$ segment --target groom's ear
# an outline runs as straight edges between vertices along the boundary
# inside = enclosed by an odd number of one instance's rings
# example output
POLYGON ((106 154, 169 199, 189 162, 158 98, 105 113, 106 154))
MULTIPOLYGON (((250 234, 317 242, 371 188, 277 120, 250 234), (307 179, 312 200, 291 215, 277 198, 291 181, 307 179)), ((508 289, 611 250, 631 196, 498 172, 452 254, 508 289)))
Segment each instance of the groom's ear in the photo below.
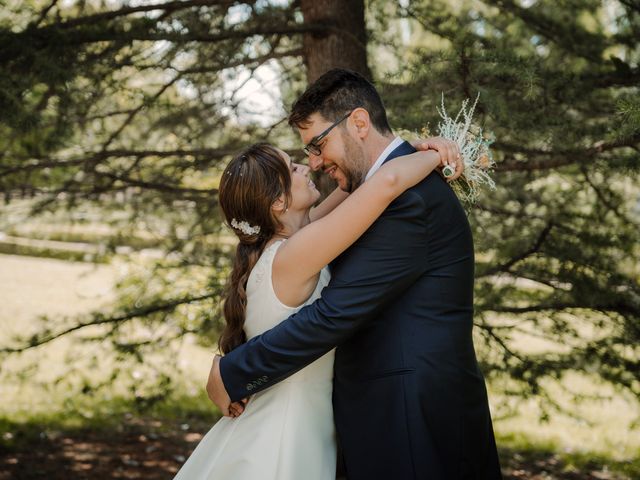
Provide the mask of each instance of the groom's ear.
POLYGON ((356 135, 361 139, 366 138, 369 133, 371 127, 371 123, 369 113, 366 109, 360 107, 354 110, 351 116, 352 124, 355 130, 356 135))

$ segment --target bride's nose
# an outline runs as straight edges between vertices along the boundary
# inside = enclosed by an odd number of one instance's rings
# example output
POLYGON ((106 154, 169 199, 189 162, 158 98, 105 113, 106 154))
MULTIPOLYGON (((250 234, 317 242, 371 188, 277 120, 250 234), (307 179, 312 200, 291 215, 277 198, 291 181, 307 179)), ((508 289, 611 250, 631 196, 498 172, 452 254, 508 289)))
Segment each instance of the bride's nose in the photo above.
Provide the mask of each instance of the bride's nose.
POLYGON ((302 170, 304 175, 307 176, 311 175, 310 174, 311 169, 310 168, 308 165, 301 164, 300 166, 301 166, 303 170, 302 170))

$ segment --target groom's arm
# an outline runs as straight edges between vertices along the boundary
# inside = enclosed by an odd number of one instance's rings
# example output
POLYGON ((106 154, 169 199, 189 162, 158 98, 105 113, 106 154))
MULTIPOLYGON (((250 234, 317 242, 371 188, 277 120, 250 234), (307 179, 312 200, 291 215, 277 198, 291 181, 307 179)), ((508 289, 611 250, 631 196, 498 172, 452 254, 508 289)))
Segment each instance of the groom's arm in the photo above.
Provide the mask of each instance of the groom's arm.
POLYGON ((226 355, 220 361, 220 373, 225 387, 232 401, 236 401, 258 392, 286 378, 315 360, 348 338, 380 310, 414 282, 425 269, 425 244, 426 214, 423 200, 418 194, 409 190, 399 197, 348 252, 334 272, 332 280, 317 301, 301 310, 262 335, 255 337, 226 355))

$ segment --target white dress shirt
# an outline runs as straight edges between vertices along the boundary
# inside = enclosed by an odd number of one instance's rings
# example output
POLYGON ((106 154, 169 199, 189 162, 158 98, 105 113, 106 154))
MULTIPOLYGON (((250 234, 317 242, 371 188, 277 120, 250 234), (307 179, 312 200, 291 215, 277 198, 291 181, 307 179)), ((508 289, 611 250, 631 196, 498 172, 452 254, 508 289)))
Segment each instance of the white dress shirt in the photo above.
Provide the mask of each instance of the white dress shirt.
POLYGON ((369 179, 381 166, 392 151, 394 150, 405 141, 399 137, 395 137, 393 141, 386 147, 372 166, 365 177, 365 181, 369 179))

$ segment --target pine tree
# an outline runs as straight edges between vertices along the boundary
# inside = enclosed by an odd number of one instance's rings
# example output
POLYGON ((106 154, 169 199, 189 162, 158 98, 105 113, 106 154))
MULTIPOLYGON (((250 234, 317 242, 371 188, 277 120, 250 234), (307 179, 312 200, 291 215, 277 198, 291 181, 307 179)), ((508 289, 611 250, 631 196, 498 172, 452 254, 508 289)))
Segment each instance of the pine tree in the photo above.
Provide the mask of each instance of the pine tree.
POLYGON ((640 49, 640 5, 636 2, 545 0, 522 2, 506 0, 451 2, 411 1, 397 13, 408 20, 416 46, 405 54, 406 64, 388 76, 385 97, 391 106, 393 124, 417 131, 425 122, 425 113, 434 131, 442 92, 449 111, 455 111, 464 99, 480 96, 476 116, 485 133, 496 137, 493 149, 497 165, 494 176, 499 186, 495 192, 486 191, 470 213, 476 245, 476 322, 485 370, 496 378, 508 378, 509 389, 518 381, 518 394, 544 394, 540 387, 545 378, 560 378, 567 370, 594 374, 638 396, 640 372, 638 344, 640 337, 640 252, 638 245, 640 219, 638 177, 640 166, 640 49), (525 343, 545 346, 536 349, 525 343))
POLYGON ((33 198, 35 215, 64 209, 72 216, 91 207, 106 213, 116 231, 106 247, 109 254, 125 241, 134 246, 151 245, 167 253, 154 268, 121 284, 122 299, 114 311, 58 326, 4 347, 4 354, 28 349, 89 325, 100 324, 120 354, 142 356, 151 346, 162 347, 192 331, 209 338, 218 327, 217 301, 227 272, 229 247, 216 205, 217 174, 229 156, 243 145, 266 138, 297 151, 297 139, 283 123, 287 108, 306 84, 330 66, 349 66, 372 78, 381 88, 393 127, 419 131, 427 122, 435 133, 442 93, 449 112, 481 93, 475 117, 486 132, 495 136, 496 192, 485 192, 470 212, 476 245, 476 324, 484 371, 497 380, 507 377, 510 391, 543 395, 543 380, 570 370, 588 372, 639 395, 638 351, 640 303, 638 229, 640 220, 638 178, 640 135, 639 55, 640 6, 636 0, 468 0, 368 1, 365 12, 364 1, 268 2, 264 1, 188 0, 108 9, 98 2, 81 2, 70 6, 32 1, 0 18, 0 183, 9 207, 17 198, 33 198), (259 66, 269 64, 278 74, 281 108, 272 124, 239 122, 237 92, 259 66), (171 333, 134 339, 133 323, 166 326, 171 333), (522 347, 522 338, 544 342, 543 352, 522 347))
MULTIPOLYGON (((66 222, 101 214, 113 233, 107 238, 99 257, 108 258, 128 246, 135 251, 150 246, 166 253, 161 259, 132 273, 118 284, 120 296, 112 312, 98 312, 85 318, 43 318, 37 334, 0 346, 0 352, 7 355, 34 349, 75 332, 82 337, 102 326, 94 340, 109 340, 119 358, 149 364, 147 352, 171 348, 185 335, 196 332, 205 344, 214 345, 220 324, 219 299, 228 271, 232 237, 222 224, 216 198, 218 177, 227 160, 243 146, 266 139, 282 145, 294 145, 294 136, 285 121, 288 106, 305 87, 310 76, 339 61, 368 75, 363 2, 334 0, 318 2, 283 2, 212 0, 192 0, 105 7, 101 2, 60 3, 33 1, 7 10, 0 18, 0 183, 8 212, 0 228, 15 228, 8 219, 13 203, 26 199, 32 207, 29 217, 58 218, 66 211, 66 222), (256 117, 239 98, 246 82, 259 77, 258 67, 267 65, 279 75, 272 123, 246 120, 256 117), (139 327, 147 325, 163 325, 147 338, 138 338, 139 327)), ((161 395, 169 391, 167 370, 148 389, 161 395)), ((92 392, 101 382, 87 378, 82 391, 92 392)), ((292 154, 300 151, 297 139, 292 154)), ((95 363, 104 353, 96 351, 95 363)))

